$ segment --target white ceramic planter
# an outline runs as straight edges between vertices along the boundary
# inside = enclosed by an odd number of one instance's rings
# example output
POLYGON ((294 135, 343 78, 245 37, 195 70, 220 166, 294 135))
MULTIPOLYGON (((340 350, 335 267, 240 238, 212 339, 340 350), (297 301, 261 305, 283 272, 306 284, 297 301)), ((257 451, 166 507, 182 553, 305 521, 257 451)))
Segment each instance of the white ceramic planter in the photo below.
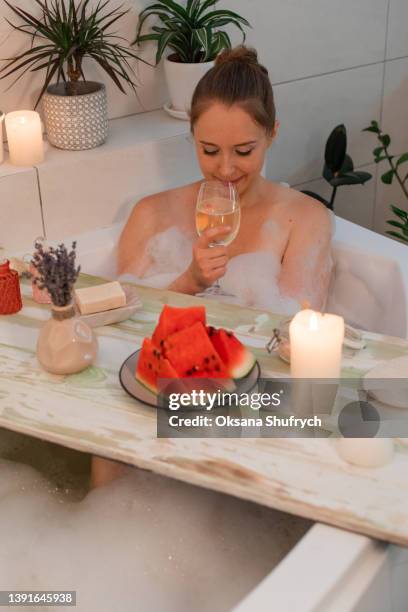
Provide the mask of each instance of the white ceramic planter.
POLYGON ((171 109, 176 111, 188 113, 190 109, 191 101, 194 90, 196 86, 205 73, 214 66, 214 61, 208 62, 190 64, 173 61, 174 55, 171 55, 164 60, 164 66, 165 74, 168 90, 170 95, 171 109))

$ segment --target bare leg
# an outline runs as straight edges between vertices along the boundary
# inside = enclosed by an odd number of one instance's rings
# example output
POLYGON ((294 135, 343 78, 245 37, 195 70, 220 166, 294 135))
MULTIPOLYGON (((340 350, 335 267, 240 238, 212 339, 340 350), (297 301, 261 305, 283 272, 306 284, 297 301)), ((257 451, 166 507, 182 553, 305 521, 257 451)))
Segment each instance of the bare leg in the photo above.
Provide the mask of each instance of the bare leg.
POLYGON ((90 484, 91 488, 94 488, 105 485, 124 474, 127 466, 121 463, 96 456, 92 456, 91 475, 91 480, 90 484))

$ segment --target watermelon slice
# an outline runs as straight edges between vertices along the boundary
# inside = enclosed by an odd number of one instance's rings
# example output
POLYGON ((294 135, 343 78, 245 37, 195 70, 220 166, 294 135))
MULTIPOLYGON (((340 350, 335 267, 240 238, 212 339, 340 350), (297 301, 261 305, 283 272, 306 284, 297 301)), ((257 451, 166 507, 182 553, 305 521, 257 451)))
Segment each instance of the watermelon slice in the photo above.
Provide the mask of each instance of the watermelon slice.
POLYGON ((235 379, 240 379, 247 375, 251 371, 255 364, 255 357, 235 336, 232 332, 221 329, 216 329, 212 327, 207 327, 208 336, 215 349, 226 366, 229 376, 235 379))
POLYGON ((229 372, 216 351, 207 334, 206 329, 200 320, 189 327, 170 335, 164 342, 164 352, 165 356, 176 371, 180 377, 191 377, 198 378, 202 377, 211 378, 229 378, 229 372))
POLYGON ((172 306, 165 305, 160 315, 158 323, 152 336, 153 343, 160 349, 163 345, 164 341, 168 336, 191 326, 195 323, 199 321, 205 326, 206 321, 205 306, 195 306, 186 308, 170 307, 172 306))
POLYGON ((158 387, 157 383, 159 378, 179 378, 177 372, 152 342, 150 338, 145 338, 142 347, 137 366, 135 375, 137 380, 156 395, 158 392, 158 387))

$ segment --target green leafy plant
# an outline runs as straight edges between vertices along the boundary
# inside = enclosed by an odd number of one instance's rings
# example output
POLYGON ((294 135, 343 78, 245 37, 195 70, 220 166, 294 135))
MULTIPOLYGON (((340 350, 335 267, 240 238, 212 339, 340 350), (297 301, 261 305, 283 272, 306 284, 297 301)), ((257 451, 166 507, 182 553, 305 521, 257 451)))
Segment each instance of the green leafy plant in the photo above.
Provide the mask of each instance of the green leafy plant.
POLYGON ((66 83, 66 95, 76 95, 77 91, 76 83, 81 79, 86 80, 83 70, 83 58, 90 57, 106 72, 120 90, 124 93, 123 83, 135 90, 135 83, 130 75, 133 71, 129 63, 130 59, 140 59, 121 36, 110 32, 111 26, 129 12, 120 8, 105 10, 111 0, 100 0, 94 8, 89 7, 90 0, 34 0, 41 11, 41 16, 37 16, 4 0, 7 5, 23 23, 16 25, 7 20, 13 29, 30 37, 30 48, 13 58, 7 58, 0 72, 0 78, 4 79, 13 74, 18 75, 10 87, 28 71, 32 72, 45 71, 45 81, 35 105, 36 107, 53 78, 66 83))
POLYGON ((246 41, 244 27, 250 27, 249 22, 235 12, 228 10, 212 10, 219 0, 188 0, 185 7, 174 0, 157 0, 159 1, 147 7, 140 13, 136 37, 133 44, 140 44, 146 41, 157 41, 156 65, 159 62, 166 48, 171 49, 176 55, 176 61, 184 63, 195 63, 212 61, 220 51, 226 48, 231 48, 231 43, 228 33, 219 29, 228 25, 235 25, 242 33, 242 41, 246 41), (140 35, 145 21, 151 16, 157 16, 162 24, 152 26, 152 33, 140 35))
MULTIPOLYGON (((384 184, 391 185, 394 179, 398 182, 408 203, 408 192, 406 184, 408 177, 408 173, 404 176, 400 176, 401 165, 408 163, 408 153, 404 153, 396 158, 396 156, 390 154, 389 149, 391 142, 389 134, 383 133, 377 121, 372 120, 370 126, 362 130, 376 134, 380 145, 373 150, 375 164, 387 159, 390 169, 382 175, 381 179, 384 184)), ((392 219, 385 221, 390 225, 400 231, 391 230, 387 230, 386 233, 403 241, 408 243, 408 212, 399 208, 391 203, 390 208, 398 220, 392 219)))
POLYGON ((334 202, 338 187, 348 185, 363 184, 372 178, 371 174, 367 172, 354 170, 354 166, 352 158, 347 153, 347 132, 344 125, 340 124, 333 129, 326 143, 325 152, 325 161, 323 171, 323 177, 333 188, 330 200, 327 200, 314 192, 307 190, 303 190, 304 193, 320 201, 331 210, 334 210, 334 202))

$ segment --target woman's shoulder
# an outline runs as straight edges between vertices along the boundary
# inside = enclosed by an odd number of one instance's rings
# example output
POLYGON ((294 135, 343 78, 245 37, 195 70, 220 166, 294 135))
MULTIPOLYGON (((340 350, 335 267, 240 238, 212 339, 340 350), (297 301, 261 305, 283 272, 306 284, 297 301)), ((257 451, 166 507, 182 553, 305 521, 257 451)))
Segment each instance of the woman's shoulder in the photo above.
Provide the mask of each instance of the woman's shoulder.
POLYGON ((271 210, 275 209, 275 211, 295 224, 300 224, 310 226, 320 225, 323 228, 331 229, 332 225, 332 218, 333 214, 319 201, 299 191, 284 184, 268 182, 268 186, 269 196, 267 200, 271 210))
POLYGON ((170 214, 175 207, 181 207, 190 204, 193 198, 195 199, 198 190, 199 182, 194 183, 182 186, 156 193, 146 196, 137 202, 134 206, 132 214, 138 216, 158 216, 159 212, 161 217, 162 213, 170 214))

